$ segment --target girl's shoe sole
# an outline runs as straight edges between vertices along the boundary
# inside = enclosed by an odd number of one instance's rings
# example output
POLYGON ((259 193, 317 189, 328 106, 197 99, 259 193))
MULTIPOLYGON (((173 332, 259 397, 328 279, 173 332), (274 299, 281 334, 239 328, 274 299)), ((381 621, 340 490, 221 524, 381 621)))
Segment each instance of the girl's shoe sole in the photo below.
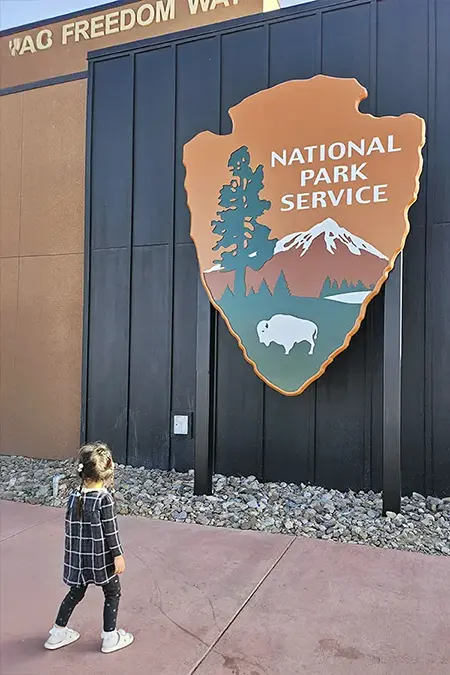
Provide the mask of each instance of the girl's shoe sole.
POLYGON ((46 642, 44 646, 46 650, 56 650, 67 646, 74 643, 80 638, 80 634, 73 630, 68 638, 64 640, 59 643, 53 644, 46 642))
POLYGON ((101 648, 101 652, 105 654, 112 653, 126 648, 131 645, 134 641, 134 636, 131 636, 131 637, 130 641, 125 644, 120 644, 120 642, 116 645, 112 647, 108 648, 101 648))

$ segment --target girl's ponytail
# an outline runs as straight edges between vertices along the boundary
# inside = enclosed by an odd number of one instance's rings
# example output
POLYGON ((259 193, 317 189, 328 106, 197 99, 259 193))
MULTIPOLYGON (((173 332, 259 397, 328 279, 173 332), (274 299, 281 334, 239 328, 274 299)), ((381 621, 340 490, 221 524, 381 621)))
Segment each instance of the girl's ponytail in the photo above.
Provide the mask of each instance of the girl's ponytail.
POLYGON ((78 472, 80 479, 80 488, 79 490, 80 494, 76 498, 76 511, 77 519, 81 522, 82 512, 82 490, 84 482, 83 473, 84 466, 83 463, 79 463, 78 468, 78 472))

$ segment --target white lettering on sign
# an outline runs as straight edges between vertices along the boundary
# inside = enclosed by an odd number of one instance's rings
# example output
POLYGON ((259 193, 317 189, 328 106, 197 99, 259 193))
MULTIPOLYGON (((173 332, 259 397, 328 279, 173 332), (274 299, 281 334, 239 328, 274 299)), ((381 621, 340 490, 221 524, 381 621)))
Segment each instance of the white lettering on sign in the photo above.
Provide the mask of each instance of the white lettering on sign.
POLYGON ((103 14, 92 18, 91 22, 90 38, 103 37, 104 35, 104 22, 105 18, 103 14))
POLYGON ((287 194, 281 197, 282 207, 279 209, 283 212, 288 212, 295 209, 300 210, 322 208, 329 206, 336 207, 343 204, 350 206, 355 202, 361 204, 366 204, 382 202, 387 202, 386 193, 387 183, 381 185, 365 186, 358 188, 343 188, 339 190, 315 191, 309 193, 287 194))
POLYGON ((383 155, 401 152, 401 148, 396 145, 394 135, 387 135, 386 138, 375 137, 356 141, 336 142, 329 145, 314 145, 301 148, 285 149, 271 152, 270 168, 293 166, 294 162, 302 165, 315 163, 315 167, 304 168, 299 171, 299 183, 302 188, 309 188, 311 192, 292 193, 281 196, 280 212, 288 212, 298 210, 325 208, 329 206, 336 207, 343 205, 382 203, 388 202, 388 184, 366 185, 335 189, 331 186, 341 183, 357 183, 368 181, 368 172, 370 168, 370 158, 375 153, 383 155), (342 161, 344 157, 351 159, 356 155, 369 158, 361 163, 341 164, 333 166, 317 166, 317 162, 334 161, 342 161), (330 185, 330 189, 315 190, 313 187, 330 185))
POLYGON ((37 34, 36 39, 36 46, 38 50, 44 50, 48 49, 52 46, 53 42, 53 38, 52 33, 49 29, 43 29, 37 34))
POLYGON ((359 142, 349 141, 345 143, 339 142, 333 143, 328 146, 324 145, 316 146, 307 146, 303 148, 294 148, 291 150, 283 149, 281 152, 271 151, 271 169, 278 163, 285 166, 290 166, 296 162, 303 164, 313 163, 318 161, 322 162, 328 159, 333 160, 337 160, 341 159, 345 156, 350 159, 356 154, 363 156, 369 156, 375 152, 383 154, 387 153, 400 152, 401 148, 395 147, 395 140, 393 135, 388 135, 384 141, 378 137, 371 138, 370 140, 362 139, 359 142))
POLYGON ((138 9, 136 17, 137 23, 141 26, 147 26, 153 23, 155 16, 155 9, 152 5, 148 4, 144 4, 138 9))
POLYGON ((198 13, 200 8, 202 12, 206 12, 215 10, 218 6, 229 7, 233 5, 235 6, 239 4, 239 0, 188 0, 189 9, 192 16, 198 13))
POLYGON ((70 23, 62 26, 62 45, 66 45, 69 37, 74 35, 74 23, 70 23))
POLYGON ((156 22, 166 22, 175 19, 175 1, 173 0, 170 2, 166 2, 166 5, 162 0, 158 0, 156 4, 156 22))
POLYGON ((19 54, 21 55, 28 52, 35 53, 36 51, 32 36, 29 35, 24 38, 19 54))
MULTIPOLYGON (((59 36, 55 29, 45 28, 37 32, 18 37, 14 37, 9 40, 9 49, 12 56, 19 56, 29 53, 34 53, 50 49, 53 45, 58 43, 65 46, 131 30, 137 26, 146 27, 154 24, 171 22, 176 19, 176 3, 183 0, 154 0, 150 2, 144 2, 136 8, 125 8, 62 24, 58 30, 59 36)), ((239 5, 239 0, 188 0, 188 5, 191 16, 201 12, 209 12, 221 7, 230 7, 239 5)))
POLYGON ((105 28, 105 34, 107 35, 117 33, 120 31, 120 27, 119 23, 120 17, 120 13, 117 11, 106 15, 105 28))
POLYGON ((83 20, 76 23, 75 27, 74 38, 75 42, 79 42, 81 38, 86 40, 90 39, 89 30, 89 23, 87 20, 83 20))

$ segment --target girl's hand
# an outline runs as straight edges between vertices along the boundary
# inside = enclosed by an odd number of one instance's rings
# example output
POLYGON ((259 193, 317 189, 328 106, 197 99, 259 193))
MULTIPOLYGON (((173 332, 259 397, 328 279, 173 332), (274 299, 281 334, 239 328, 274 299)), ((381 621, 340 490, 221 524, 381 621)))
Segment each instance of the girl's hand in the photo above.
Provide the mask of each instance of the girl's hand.
POLYGON ((125 570, 125 560, 123 556, 122 555, 114 558, 115 568, 115 573, 118 575, 122 575, 125 570))

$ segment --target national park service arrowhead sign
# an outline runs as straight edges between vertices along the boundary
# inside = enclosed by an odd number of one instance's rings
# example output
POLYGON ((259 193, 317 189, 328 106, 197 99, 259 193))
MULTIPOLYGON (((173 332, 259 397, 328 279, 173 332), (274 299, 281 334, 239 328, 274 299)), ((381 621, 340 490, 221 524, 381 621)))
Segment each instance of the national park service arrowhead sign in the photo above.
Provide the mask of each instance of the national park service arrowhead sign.
POLYGON ((232 134, 220 136, 205 131, 185 145, 186 188, 191 217, 191 235, 196 247, 202 282, 213 305, 218 309, 255 372, 269 385, 285 395, 297 395, 324 372, 336 355, 343 351, 359 328, 371 299, 379 292, 404 245, 409 229, 408 210, 418 196, 426 123, 415 114, 378 118, 359 112, 359 104, 368 93, 356 80, 317 76, 308 80, 287 82, 251 96, 229 111, 233 124, 232 134))

